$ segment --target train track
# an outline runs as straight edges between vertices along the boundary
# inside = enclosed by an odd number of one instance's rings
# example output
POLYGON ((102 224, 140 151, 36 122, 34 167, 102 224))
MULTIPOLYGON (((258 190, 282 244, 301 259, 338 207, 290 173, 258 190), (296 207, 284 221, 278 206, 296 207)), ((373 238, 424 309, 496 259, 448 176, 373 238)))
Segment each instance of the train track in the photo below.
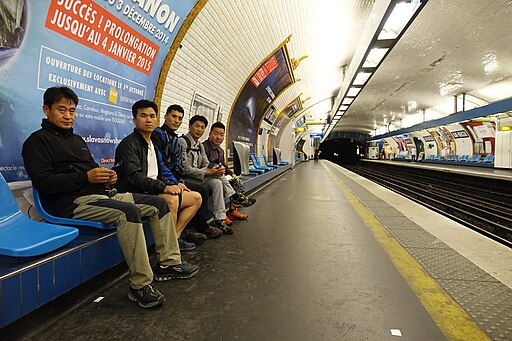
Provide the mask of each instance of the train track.
POLYGON ((509 189, 510 182, 499 180, 464 176, 452 174, 448 175, 443 173, 427 170, 412 169, 396 166, 365 163, 361 166, 341 165, 347 169, 411 199, 485 235, 507 246, 512 247, 512 194, 509 189))

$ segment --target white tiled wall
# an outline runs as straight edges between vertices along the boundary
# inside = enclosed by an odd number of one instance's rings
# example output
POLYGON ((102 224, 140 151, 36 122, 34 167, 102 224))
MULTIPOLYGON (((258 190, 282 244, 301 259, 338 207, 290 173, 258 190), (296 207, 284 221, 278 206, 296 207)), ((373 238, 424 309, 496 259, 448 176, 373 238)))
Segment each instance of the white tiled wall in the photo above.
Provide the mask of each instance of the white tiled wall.
MULTIPOLYGON (((268 57, 289 35, 293 34, 288 46, 291 58, 299 58, 305 55, 314 56, 311 46, 316 46, 304 24, 314 22, 323 25, 320 19, 325 13, 319 13, 319 8, 334 2, 323 0, 321 7, 315 0, 209 0, 190 27, 172 63, 165 83, 161 106, 161 118, 170 104, 179 104, 185 108, 184 123, 178 132, 185 133, 188 129, 189 113, 193 97, 195 92, 221 106, 222 122, 226 124, 231 107, 244 83, 258 65, 268 57)), ((309 81, 315 71, 312 66, 311 58, 304 60, 295 72, 296 79, 302 79, 277 98, 274 104, 280 111, 296 97, 303 92, 302 98, 313 96, 315 84, 309 81)), ((372 0, 353 0, 345 2, 343 6, 359 12, 361 6, 370 7, 372 0)), ((349 55, 351 47, 346 45, 347 55, 349 55)), ((345 13, 340 13, 341 22, 345 13)))

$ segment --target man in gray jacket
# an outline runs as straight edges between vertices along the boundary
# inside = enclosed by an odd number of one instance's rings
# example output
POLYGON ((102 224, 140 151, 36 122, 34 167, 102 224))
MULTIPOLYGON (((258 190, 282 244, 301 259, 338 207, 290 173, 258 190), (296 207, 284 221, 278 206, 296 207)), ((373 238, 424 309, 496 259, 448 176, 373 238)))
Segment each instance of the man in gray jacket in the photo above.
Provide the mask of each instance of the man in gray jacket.
POLYGON ((212 164, 208 161, 204 147, 199 141, 203 135, 208 124, 207 120, 204 116, 196 115, 189 120, 189 132, 185 135, 179 138, 179 142, 181 146, 183 158, 185 162, 185 169, 186 181, 194 181, 199 182, 208 189, 212 200, 214 219, 214 226, 222 230, 224 234, 233 234, 233 229, 225 224, 226 214, 225 199, 230 197, 236 193, 235 191, 224 176, 225 169, 222 165, 212 164))

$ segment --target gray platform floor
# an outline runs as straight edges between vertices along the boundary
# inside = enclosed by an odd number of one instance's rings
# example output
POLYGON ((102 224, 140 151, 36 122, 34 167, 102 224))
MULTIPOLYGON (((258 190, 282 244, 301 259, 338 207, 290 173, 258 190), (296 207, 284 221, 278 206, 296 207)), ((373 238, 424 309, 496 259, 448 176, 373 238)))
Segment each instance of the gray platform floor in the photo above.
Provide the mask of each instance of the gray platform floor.
MULTIPOLYGON (((248 221, 236 223, 234 235, 208 241, 193 251, 185 253, 188 260, 199 265, 202 269, 194 279, 157 283, 157 287, 166 295, 167 301, 164 306, 149 310, 142 309, 126 298, 128 285, 126 279, 97 295, 106 297, 98 303, 90 303, 74 311, 36 337, 42 340, 104 340, 325 340, 445 340, 445 337, 346 198, 336 186, 323 161, 303 163, 256 194, 258 201, 254 207, 245 210, 250 216, 248 221), (390 329, 399 329, 403 335, 400 339, 391 335, 390 329)), ((340 175, 363 202, 370 199, 376 210, 385 204, 351 179, 340 175)), ((402 216, 396 218, 404 223, 409 219, 402 216)), ((493 280, 491 285, 500 286, 500 281, 493 280)), ((417 248, 418 253, 426 248, 417 248)))

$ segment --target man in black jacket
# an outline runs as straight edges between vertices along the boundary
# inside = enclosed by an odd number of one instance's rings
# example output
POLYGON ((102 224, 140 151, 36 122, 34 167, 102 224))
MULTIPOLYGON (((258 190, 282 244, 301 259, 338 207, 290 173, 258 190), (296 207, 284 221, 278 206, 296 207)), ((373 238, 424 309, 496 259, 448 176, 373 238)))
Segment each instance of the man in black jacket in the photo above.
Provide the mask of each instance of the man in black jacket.
MULTIPOLYGON (((171 171, 163 164, 160 153, 151 140, 151 134, 157 126, 157 113, 158 109, 156 103, 148 100, 140 100, 132 105, 132 113, 135 126, 134 132, 123 139, 116 149, 116 164, 114 168, 120 178, 117 187, 121 192, 128 191, 136 193, 144 193, 158 195, 166 200, 173 216, 176 227, 176 235, 179 236, 201 205, 201 195, 195 191, 190 191, 184 183, 178 181, 171 171)), ((179 244, 182 251, 186 251, 194 249, 196 244, 179 239, 179 244)))
POLYGON ((23 145, 22 154, 27 172, 40 195, 43 206, 52 214, 62 217, 97 221, 116 226, 119 242, 129 269, 130 288, 128 297, 146 309, 166 302, 164 296, 151 284, 153 280, 162 281, 177 278, 191 278, 197 273, 197 267, 182 262, 176 239, 172 218, 165 200, 158 197, 131 193, 117 194, 109 188, 117 182, 116 172, 98 165, 94 160, 84 140, 73 132, 78 96, 68 87, 50 87, 44 94, 43 112, 48 118, 43 120, 41 129, 31 134, 23 145), (154 274, 151 268, 147 251, 141 217, 149 217, 158 256, 158 264, 154 274))

